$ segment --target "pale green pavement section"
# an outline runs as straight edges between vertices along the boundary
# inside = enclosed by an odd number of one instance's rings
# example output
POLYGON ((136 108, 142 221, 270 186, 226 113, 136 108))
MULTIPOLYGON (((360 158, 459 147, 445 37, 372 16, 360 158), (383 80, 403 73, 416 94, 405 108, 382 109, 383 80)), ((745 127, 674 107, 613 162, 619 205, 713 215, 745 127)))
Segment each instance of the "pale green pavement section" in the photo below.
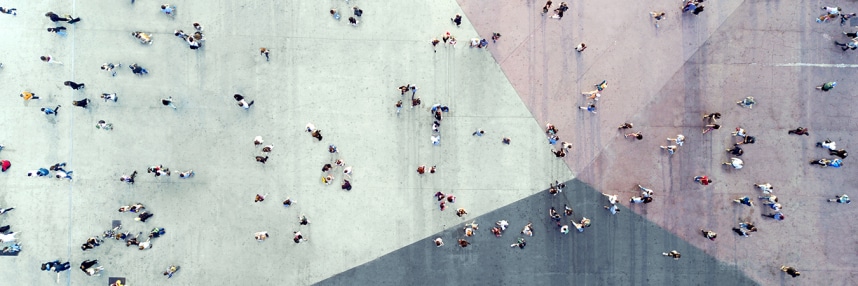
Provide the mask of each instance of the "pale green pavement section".
POLYGON ((215 1, 179 3, 176 20, 159 13, 158 4, 140 1, 132 6, 126 1, 73 2, 61 3, 8 3, 19 10, 19 16, 1 15, 0 50, 5 67, 0 73, 3 112, 0 116, 0 143, 9 146, 0 156, 13 161, 13 168, 0 179, 0 205, 17 207, 0 221, 14 226, 26 248, 18 258, 0 257, 0 277, 11 277, 19 285, 51 285, 56 276, 38 270, 39 263, 59 258, 71 261, 74 268, 60 279, 62 285, 107 284, 107 276, 127 276, 131 285, 161 285, 165 279, 159 272, 172 263, 183 267, 169 283, 183 285, 243 285, 282 283, 311 284, 371 260, 465 220, 455 216, 453 210, 463 206, 475 217, 545 189, 549 182, 573 178, 567 167, 551 155, 541 130, 487 51, 467 48, 468 39, 477 35, 467 22, 457 29, 447 19, 460 12, 454 1, 357 2, 365 11, 360 27, 352 29, 344 18, 337 23, 326 13, 331 6, 347 12, 345 2, 215 1), (146 232, 155 226, 167 228, 166 236, 154 240, 152 250, 137 251, 112 240, 85 254, 78 249, 87 237, 106 231, 113 219, 122 219, 125 230, 146 232), (325 151, 328 143, 336 144, 348 165, 354 167, 353 191, 349 193, 319 183, 320 167, 332 157, 325 151), (84 19, 63 39, 43 31, 52 24, 43 15, 47 10, 63 14, 72 11, 84 19), (25 172, 61 161, 67 161, 76 180, 72 183, 26 177, 25 172), (417 84, 424 106, 395 115, 393 104, 400 97, 395 87, 407 83, 417 84), (204 49, 194 53, 171 33, 178 28, 190 31, 194 20, 204 24, 207 41, 204 49), (429 141, 432 120, 427 108, 437 102, 451 107, 442 124, 442 145, 434 148, 429 141), (160 163, 176 171, 194 169, 198 175, 194 179, 154 178, 145 173, 146 166, 160 163), (145 224, 132 221, 133 215, 115 212, 120 205, 142 201, 155 216, 145 224), (459 39, 458 47, 432 53, 430 39, 450 29, 459 39), (266 166, 252 160, 259 151, 250 143, 257 134, 276 146, 266 166), (103 277, 88 277, 75 268, 82 260, 98 258, 106 270, 103 277), (458 201, 440 213, 431 195, 439 190, 457 195, 458 201), (154 45, 142 47, 129 33, 138 30, 154 33, 154 45), (231 95, 238 92, 257 102, 248 112, 236 107, 231 95), (324 131, 324 142, 318 143, 302 130, 309 121, 324 131), (133 188, 117 180, 120 175, 134 169, 142 172, 133 188), (104 61, 124 64, 114 79, 98 69, 104 61), (63 104, 57 119, 47 119, 37 108, 63 104), (137 78, 126 67, 135 61, 151 71, 147 77, 137 78), (17 95, 26 88, 44 97, 24 105, 17 95), (86 83, 87 88, 76 93, 61 85, 65 79, 86 83), (437 165, 439 173, 416 176, 418 164, 437 165), (97 97, 103 92, 119 92, 119 103, 104 103, 97 97), (37 60, 43 53, 55 56, 64 66, 50 66, 37 60), (92 98, 89 111, 71 106, 71 99, 92 98), (292 231, 301 230, 311 241, 297 245, 291 241, 292 231), (115 130, 107 132, 93 128, 99 118, 115 124, 115 130), (253 232, 266 230, 273 236, 261 244, 252 239, 253 232), (173 95, 177 111, 160 105, 159 98, 173 95), (301 213, 308 214, 312 225, 298 228, 296 216, 301 213), (273 51, 267 64, 256 50, 263 45, 273 51), (254 193, 270 193, 268 201, 254 204, 252 200, 254 193), (289 195, 299 203, 286 210, 279 203, 289 195), (478 139, 470 135, 478 126, 489 133, 478 139), (501 135, 512 137, 512 145, 501 145, 501 135))

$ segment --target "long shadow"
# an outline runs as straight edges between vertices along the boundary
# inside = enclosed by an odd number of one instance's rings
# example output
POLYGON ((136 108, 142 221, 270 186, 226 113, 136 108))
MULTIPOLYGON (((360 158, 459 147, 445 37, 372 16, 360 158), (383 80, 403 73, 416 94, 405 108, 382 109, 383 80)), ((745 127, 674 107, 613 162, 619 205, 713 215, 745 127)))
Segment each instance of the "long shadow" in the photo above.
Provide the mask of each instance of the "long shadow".
POLYGON ((620 213, 612 215, 602 207, 608 203, 600 192, 577 180, 566 181, 566 188, 560 195, 552 196, 546 190, 478 217, 466 219, 466 223, 476 221, 480 226, 475 236, 465 238, 463 230, 465 222, 322 281, 318 285, 566 285, 570 283, 590 285, 757 285, 734 266, 722 263, 623 206, 620 213), (568 223, 569 219, 580 220, 583 215, 592 220, 592 226, 579 233, 573 228, 569 234, 561 234, 555 222, 548 217, 548 209, 552 206, 562 212, 565 203, 575 210, 571 218, 564 217, 561 222, 568 223), (527 222, 533 222, 534 237, 525 237, 527 244, 523 249, 509 247, 520 237, 519 233, 527 222), (490 231, 495 222, 504 219, 511 224, 501 237, 495 237, 490 231), (682 258, 677 260, 666 257, 661 253, 675 249, 682 253, 682 258), (465 248, 458 247, 456 240, 463 237, 473 244, 465 248), (432 241, 440 236, 446 244, 437 248, 432 241))

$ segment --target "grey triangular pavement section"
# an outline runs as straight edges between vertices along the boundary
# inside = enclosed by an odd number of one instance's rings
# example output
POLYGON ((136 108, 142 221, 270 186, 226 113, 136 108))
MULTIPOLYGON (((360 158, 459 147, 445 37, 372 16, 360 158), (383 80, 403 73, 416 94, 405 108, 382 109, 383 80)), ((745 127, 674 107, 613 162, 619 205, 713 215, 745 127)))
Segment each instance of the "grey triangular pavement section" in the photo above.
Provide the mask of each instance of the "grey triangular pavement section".
MULTIPOLYGON (((562 285, 566 284, 611 285, 757 285, 734 266, 726 265, 646 219, 623 207, 618 215, 612 215, 602 207, 608 202, 597 190, 577 180, 566 181, 566 191, 555 197, 544 191, 465 222, 475 221, 480 227, 475 236, 466 238, 463 234, 463 223, 421 240, 369 262, 322 281, 316 285, 425 285, 430 284, 453 285, 562 285), (561 211, 566 203, 575 210, 572 219, 580 220, 582 215, 592 219, 592 226, 581 233, 573 231, 565 235, 560 233, 555 222, 548 217, 548 209, 553 206, 561 211), (509 247, 520 236, 519 232, 527 222, 533 222, 535 236, 526 238, 527 246, 523 249, 509 247), (500 219, 509 220, 510 226, 502 237, 495 237, 489 230, 500 219), (682 258, 678 260, 667 258, 661 253, 675 249, 682 253, 682 258), (465 248, 458 247, 456 240, 464 237, 473 244, 465 248), (437 248, 431 240, 441 236, 445 242, 444 247, 437 248)), ((565 224, 571 218, 563 218, 565 224)))

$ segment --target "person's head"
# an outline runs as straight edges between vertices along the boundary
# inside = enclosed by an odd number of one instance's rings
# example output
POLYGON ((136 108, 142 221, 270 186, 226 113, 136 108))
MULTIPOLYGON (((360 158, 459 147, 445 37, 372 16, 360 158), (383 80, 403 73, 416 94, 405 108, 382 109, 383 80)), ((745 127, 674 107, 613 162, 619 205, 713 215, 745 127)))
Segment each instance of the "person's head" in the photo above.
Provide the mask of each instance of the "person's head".
POLYGON ((165 9, 169 6, 166 4, 162 5, 161 4, 161 9, 165 9))
POLYGON ((330 12, 331 15, 334 15, 336 13, 336 9, 331 9, 330 12))
POLYGON ((643 138, 642 134, 638 133, 635 135, 635 138, 638 140, 642 140, 643 138))
POLYGON ((48 61, 48 57, 44 56, 40 56, 40 59, 43 61, 48 61))

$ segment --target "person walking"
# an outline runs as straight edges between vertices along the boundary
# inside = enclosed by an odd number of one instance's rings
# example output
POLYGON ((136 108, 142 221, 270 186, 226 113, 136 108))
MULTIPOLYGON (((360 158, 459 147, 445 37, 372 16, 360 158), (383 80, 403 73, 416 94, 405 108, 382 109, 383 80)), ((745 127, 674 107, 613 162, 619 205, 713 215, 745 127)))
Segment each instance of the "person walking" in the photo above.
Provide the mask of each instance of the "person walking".
POLYGON ((17 15, 16 8, 8 8, 0 7, 0 13, 7 14, 11 14, 14 16, 16 16, 17 15))
POLYGON ((41 108, 42 113, 43 112, 47 115, 52 115, 57 116, 58 114, 58 109, 62 106, 58 105, 54 108, 45 107, 41 108))
POLYGON ((823 84, 816 87, 816 89, 821 90, 825 92, 829 91, 835 87, 836 87, 837 83, 838 82, 830 81, 832 82, 827 82, 823 84))
POLYGON ((664 150, 668 151, 669 155, 673 155, 677 149, 677 146, 675 145, 671 145, 667 146, 660 146, 661 149, 664 150))
POLYGON ((661 27, 659 25, 659 21, 666 18, 666 13, 663 11, 651 11, 650 13, 651 17, 655 20, 655 27, 657 28, 661 27))
POLYGON ((85 98, 80 100, 74 101, 73 100, 72 105, 75 106, 83 108, 87 108, 88 104, 91 101, 87 98, 85 98))
POLYGON ((627 138, 631 137, 636 139, 638 140, 642 140, 643 138, 643 136, 641 132, 634 132, 636 133, 632 133, 624 134, 624 137, 627 138))
POLYGON ((711 181, 708 176, 696 176, 695 178, 694 176, 694 181, 702 185, 707 186, 712 183, 712 179, 711 181))
POLYGON ((713 231, 709 230, 700 229, 701 232, 704 237, 712 241, 714 241, 717 237, 717 233, 713 231))
POLYGON ((268 60, 269 62, 269 52, 270 52, 267 48, 263 47, 262 46, 259 50, 261 55, 265 56, 267 62, 268 60))
POLYGON ((65 81, 64 84, 65 86, 69 86, 70 87, 74 90, 77 90, 85 88, 85 84, 83 83, 78 83, 71 81, 65 81))
POLYGON ((702 133, 705 134, 711 131, 715 130, 720 129, 721 126, 718 124, 707 124, 703 130, 702 133))
POLYGON ((738 203, 749 206, 750 207, 754 206, 754 204, 750 197, 746 196, 736 199, 734 199, 733 202, 738 203))
POLYGON ((801 274, 800 272, 793 267, 789 266, 782 265, 780 268, 781 270, 782 271, 788 274, 792 277, 794 278, 800 276, 801 274))
POLYGON ((245 98, 240 94, 234 94, 234 98, 237 102, 238 106, 239 106, 247 110, 253 105, 255 101, 253 99, 250 103, 246 102, 245 98))
POLYGON ((63 63, 55 60, 52 56, 48 55, 46 56, 41 56, 40 59, 44 62, 51 64, 56 64, 63 65, 63 63))
POLYGON ((173 104, 172 96, 171 98, 171 96, 167 98, 162 98, 161 101, 162 105, 170 107, 174 109, 174 110, 178 108, 173 104))
POLYGON ((808 128, 798 127, 796 129, 788 131, 788 134, 800 135, 804 135, 809 136, 809 133, 808 128))
POLYGON ((671 257, 675 260, 676 260, 680 259, 681 255, 677 250, 672 250, 669 252, 663 252, 662 255, 665 256, 671 257))
POLYGON ((673 141, 676 145, 681 146, 683 146, 685 138, 685 136, 681 134, 679 134, 675 137, 677 138, 667 138, 668 141, 673 141))
POLYGON ((589 111, 587 112, 595 113, 593 114, 597 113, 596 108, 597 107, 593 104, 589 104, 588 106, 579 106, 579 109, 589 111))
POLYGON ((33 99, 40 99, 40 97, 36 96, 35 93, 30 92, 25 90, 20 95, 24 100, 25 102, 30 100, 33 99))
POLYGON ((847 204, 851 203, 851 199, 845 194, 841 195, 837 195, 835 199, 828 199, 829 202, 845 203, 847 204))

